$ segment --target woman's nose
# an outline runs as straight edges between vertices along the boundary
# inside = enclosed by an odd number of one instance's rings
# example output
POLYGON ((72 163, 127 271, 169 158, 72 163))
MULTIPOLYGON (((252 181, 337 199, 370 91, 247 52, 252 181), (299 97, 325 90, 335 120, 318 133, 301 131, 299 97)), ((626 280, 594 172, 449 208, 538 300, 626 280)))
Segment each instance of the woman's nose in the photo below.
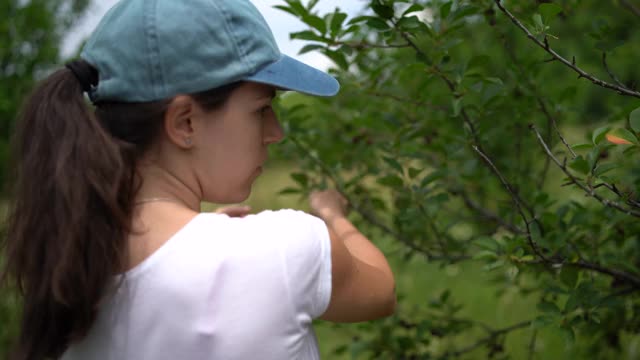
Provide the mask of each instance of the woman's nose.
POLYGON ((282 128, 276 116, 274 115, 267 122, 264 134, 264 143, 267 145, 274 143, 280 142, 284 137, 284 133, 282 128))

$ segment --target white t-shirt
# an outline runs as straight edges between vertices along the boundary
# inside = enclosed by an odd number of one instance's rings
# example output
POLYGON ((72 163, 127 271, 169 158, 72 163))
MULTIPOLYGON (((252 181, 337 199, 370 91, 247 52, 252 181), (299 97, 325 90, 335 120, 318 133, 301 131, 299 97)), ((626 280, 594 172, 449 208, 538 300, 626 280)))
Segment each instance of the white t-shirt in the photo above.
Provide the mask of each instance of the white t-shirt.
POLYGON ((123 282, 116 292, 101 305, 96 321, 87 337, 79 343, 72 345, 63 356, 63 360, 249 360, 319 359, 317 343, 311 324, 312 319, 321 315, 328 307, 331 291, 331 252, 328 231, 323 221, 302 211, 282 210, 264 212, 242 218, 231 218, 226 215, 207 213, 199 214, 143 262, 125 274, 123 282))

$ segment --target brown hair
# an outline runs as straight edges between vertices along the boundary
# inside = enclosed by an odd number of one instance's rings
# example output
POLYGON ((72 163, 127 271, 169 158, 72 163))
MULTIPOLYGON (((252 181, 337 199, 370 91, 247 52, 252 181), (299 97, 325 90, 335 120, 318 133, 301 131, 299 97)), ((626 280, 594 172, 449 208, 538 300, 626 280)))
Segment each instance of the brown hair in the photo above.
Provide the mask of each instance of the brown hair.
MULTIPOLYGON (((91 327, 110 280, 124 269, 127 256, 126 238, 129 232, 134 195, 141 184, 135 170, 137 161, 149 148, 161 130, 165 114, 170 100, 142 103, 113 102, 96 104, 95 114, 86 103, 80 82, 68 68, 54 73, 37 86, 26 103, 18 120, 13 150, 13 185, 7 231, 0 247, 6 254, 6 264, 1 278, 5 284, 15 284, 23 298, 23 311, 19 335, 11 358, 17 360, 35 360, 60 357, 70 343, 83 339, 91 327)), ((239 83, 234 83, 220 88, 191 95, 204 109, 211 110, 222 105, 239 83)), ((81 61, 80 65, 97 76, 97 72, 88 63, 81 61)))

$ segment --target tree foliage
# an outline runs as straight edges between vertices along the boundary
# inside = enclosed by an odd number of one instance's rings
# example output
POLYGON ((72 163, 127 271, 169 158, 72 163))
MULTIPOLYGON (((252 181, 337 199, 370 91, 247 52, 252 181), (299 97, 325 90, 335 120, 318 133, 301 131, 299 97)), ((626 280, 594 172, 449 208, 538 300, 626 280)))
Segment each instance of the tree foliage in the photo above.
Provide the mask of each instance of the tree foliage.
POLYGON ((78 18, 88 8, 89 0, 3 0, 0 4, 0 77, 0 150, 0 185, 5 184, 6 168, 8 156, 8 141, 10 137, 16 115, 25 96, 30 90, 35 82, 54 65, 60 65, 60 47, 63 37, 73 25, 78 18))
POLYGON ((283 193, 305 193, 331 184, 349 197, 355 218, 372 238, 389 238, 406 257, 444 265, 466 263, 492 274, 500 295, 515 289, 519 297, 535 297, 538 306, 516 323, 501 326, 459 317, 461 308, 449 291, 416 310, 401 303, 395 319, 365 329, 367 333, 346 346, 367 358, 422 359, 454 358, 471 354, 507 358, 513 353, 504 342, 515 331, 531 333, 528 353, 535 356, 537 332, 552 328, 563 334, 575 358, 618 358, 629 352, 627 339, 640 331, 638 291, 640 287, 640 164, 638 160, 640 127, 638 49, 640 10, 629 1, 612 2, 567 0, 555 1, 442 0, 420 1, 370 0, 360 16, 350 18, 338 9, 325 15, 314 10, 317 1, 286 0, 280 7, 309 27, 290 36, 308 42, 301 52, 318 51, 332 60, 343 89, 337 98, 301 102, 279 110, 289 136, 281 156, 300 158, 301 171, 291 175, 299 187, 284 189, 283 193), (446 338, 456 338, 455 346, 437 346, 446 338))
MULTIPOLYGON (((7 179, 7 169, 9 153, 8 146, 17 113, 25 96, 31 89, 36 81, 49 71, 53 66, 58 66, 61 62, 60 46, 63 38, 78 19, 88 8, 89 0, 1 0, 0 5, 0 175, 0 187, 4 187, 7 179)), ((15 331, 19 310, 18 301, 12 294, 6 294, 6 288, 0 287, 0 358, 2 358, 15 331)), ((0 263, 3 258, 0 253, 0 263)))

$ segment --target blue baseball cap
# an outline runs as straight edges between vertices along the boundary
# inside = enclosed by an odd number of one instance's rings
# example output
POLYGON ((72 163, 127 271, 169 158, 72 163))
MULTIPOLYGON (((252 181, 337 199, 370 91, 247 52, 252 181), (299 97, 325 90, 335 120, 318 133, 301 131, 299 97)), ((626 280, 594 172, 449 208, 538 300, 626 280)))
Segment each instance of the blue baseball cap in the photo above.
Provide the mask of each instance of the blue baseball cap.
POLYGON ((170 98, 178 94, 188 94, 212 89, 238 81, 249 81, 268 84, 284 90, 291 90, 318 96, 333 96, 339 91, 339 83, 331 76, 281 53, 270 29, 262 15, 249 0, 122 0, 107 12, 85 45, 80 56, 99 71, 99 83, 89 94, 93 102, 106 101, 145 102, 170 98))

